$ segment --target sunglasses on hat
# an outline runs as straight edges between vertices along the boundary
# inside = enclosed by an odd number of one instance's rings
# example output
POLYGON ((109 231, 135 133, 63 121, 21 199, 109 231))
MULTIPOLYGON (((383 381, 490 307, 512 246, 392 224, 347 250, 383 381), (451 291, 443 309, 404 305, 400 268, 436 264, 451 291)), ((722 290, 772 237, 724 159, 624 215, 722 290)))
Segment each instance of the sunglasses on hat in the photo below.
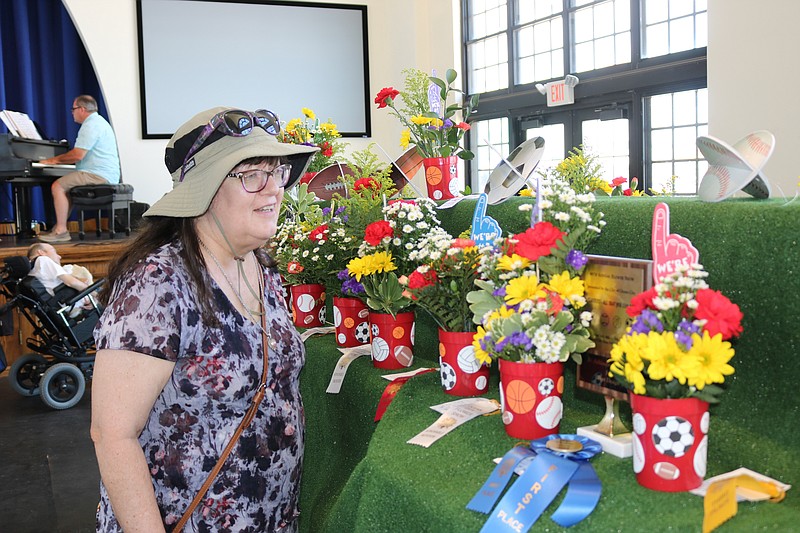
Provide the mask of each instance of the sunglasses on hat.
POLYGON ((235 109, 231 109, 216 114, 208 122, 188 151, 181 166, 180 183, 184 180, 186 163, 202 146, 208 139, 214 131, 218 130, 226 135, 234 137, 243 137, 248 135, 252 132, 254 127, 259 127, 269 134, 275 136, 280 132, 280 123, 276 114, 271 111, 264 109, 257 110, 253 112, 235 109))

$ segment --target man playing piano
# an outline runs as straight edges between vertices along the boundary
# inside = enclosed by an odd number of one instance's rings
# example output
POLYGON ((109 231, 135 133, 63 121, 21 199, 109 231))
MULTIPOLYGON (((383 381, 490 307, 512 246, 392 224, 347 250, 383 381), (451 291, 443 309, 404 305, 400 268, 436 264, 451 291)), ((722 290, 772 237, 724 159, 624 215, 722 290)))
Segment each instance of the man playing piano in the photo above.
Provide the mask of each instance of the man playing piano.
POLYGON ((39 235, 39 240, 51 243, 69 241, 71 238, 66 225, 70 210, 68 191, 77 186, 109 183, 114 184, 119 183, 120 175, 120 165, 115 135, 109 123, 97 113, 97 102, 92 96, 82 95, 75 98, 72 107, 73 120, 81 125, 73 148, 65 153, 39 162, 46 165, 59 164, 76 164, 76 170, 54 181, 51 187, 56 217, 56 222, 51 231, 39 235))

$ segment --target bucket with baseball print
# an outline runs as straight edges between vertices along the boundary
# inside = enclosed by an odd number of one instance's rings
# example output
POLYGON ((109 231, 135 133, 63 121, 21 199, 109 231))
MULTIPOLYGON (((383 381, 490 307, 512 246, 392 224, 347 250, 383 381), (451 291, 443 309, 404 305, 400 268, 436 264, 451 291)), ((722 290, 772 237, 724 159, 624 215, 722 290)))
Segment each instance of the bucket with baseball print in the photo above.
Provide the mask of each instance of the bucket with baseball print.
POLYGON ((408 367, 413 363, 414 326, 414 312, 397 313, 396 317, 388 313, 381 313, 370 311, 369 315, 372 335, 371 352, 373 365, 377 368, 388 370, 400 369, 408 367))
POLYGON ((321 284, 299 284, 290 286, 293 321, 296 326, 305 328, 322 327, 325 323, 325 300, 326 296, 325 291, 325 287, 321 284))
POLYGON ((428 196, 431 200, 443 200, 453 198, 458 194, 458 156, 450 156, 448 157, 441 157, 427 158, 423 159, 428 196))
POLYGON ((563 412, 562 396, 564 387, 563 363, 523 363, 499 359, 500 386, 502 409, 502 420, 508 435, 515 438, 530 440, 542 438, 559 432, 559 427, 563 412))
POLYGON ((709 420, 708 403, 696 398, 662 399, 630 394, 633 430, 632 436, 634 473, 639 484, 653 490, 672 492, 688 491, 700 486, 706 473, 709 420))
POLYGON ((353 347, 370 343, 370 333, 369 312, 365 303, 361 300, 357 298, 347 297, 333 297, 333 313, 336 341, 337 345, 341 347, 353 347))
POLYGON ((489 368, 479 362, 476 358, 472 344, 474 332, 449 332, 439 328, 439 360, 441 381, 444 392, 456 396, 474 396, 483 394, 488 391, 489 368))

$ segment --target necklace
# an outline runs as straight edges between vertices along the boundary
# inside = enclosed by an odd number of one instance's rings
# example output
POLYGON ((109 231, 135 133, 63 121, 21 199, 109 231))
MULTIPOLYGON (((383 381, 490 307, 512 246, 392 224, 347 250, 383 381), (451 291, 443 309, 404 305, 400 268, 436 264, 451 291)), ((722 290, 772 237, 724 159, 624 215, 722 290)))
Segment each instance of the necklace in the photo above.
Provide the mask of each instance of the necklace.
MULTIPOLYGON (((257 277, 258 281, 258 291, 257 298, 258 304, 261 310, 255 311, 251 310, 244 302, 239 291, 236 288, 223 269, 219 261, 213 253, 203 241, 199 240, 201 247, 208 253, 239 302, 248 315, 251 321, 258 326, 266 336, 268 347, 275 351, 277 347, 277 342, 271 337, 270 332, 261 325, 261 322, 255 319, 255 315, 266 315, 266 310, 263 303, 264 288, 263 281, 263 272, 259 272, 257 277)), ((238 268, 243 269, 242 264, 246 258, 233 257, 238 263, 238 268)), ((250 292, 254 292, 250 286, 246 276, 243 276, 250 292)))

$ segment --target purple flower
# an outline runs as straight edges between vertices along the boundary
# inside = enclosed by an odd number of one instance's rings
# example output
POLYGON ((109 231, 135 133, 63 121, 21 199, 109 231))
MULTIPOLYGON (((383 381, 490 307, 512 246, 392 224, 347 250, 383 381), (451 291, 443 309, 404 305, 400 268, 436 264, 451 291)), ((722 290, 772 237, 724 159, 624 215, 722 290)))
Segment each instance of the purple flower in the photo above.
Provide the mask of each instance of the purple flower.
POLYGON ((529 351, 533 349, 533 344, 530 338, 523 332, 519 331, 520 332, 515 332, 510 335, 505 337, 496 344, 497 351, 502 351, 507 346, 518 347, 526 351, 529 351))
POLYGON ((343 269, 345 270, 342 270, 337 273, 337 277, 340 281, 344 281, 348 279, 350 277, 349 272, 347 269, 343 269))
POLYGON ((688 352, 691 348, 693 344, 692 338, 692 334, 699 334, 700 330, 700 327, 690 321, 683 319, 678 325, 675 335, 675 339, 684 351, 688 352))
POLYGON ((445 119, 443 122, 442 129, 448 129, 454 126, 452 120, 448 119, 445 119))
POLYGON ((329 207, 324 207, 322 210, 322 214, 326 216, 330 214, 331 212, 331 208, 329 207))
POLYGON ((337 215, 341 214, 342 213, 346 210, 346 208, 345 206, 341 206, 337 208, 334 214, 337 215))
POLYGON ((652 331, 663 332, 664 328, 663 325, 654 312, 648 309, 644 309, 636 319, 631 327, 631 334, 638 333, 646 334, 652 331))
POLYGON ((573 249, 566 255, 566 263, 575 270, 579 270, 584 267, 588 263, 588 259, 584 253, 577 249, 573 249))
POLYGON ((492 295, 496 297, 502 297, 504 298, 506 294, 506 289, 505 287, 501 287, 497 289, 495 289, 492 293, 492 295))
POLYGON ((358 282, 355 278, 349 278, 342 283, 342 294, 351 296, 355 296, 366 293, 362 284, 358 282))

